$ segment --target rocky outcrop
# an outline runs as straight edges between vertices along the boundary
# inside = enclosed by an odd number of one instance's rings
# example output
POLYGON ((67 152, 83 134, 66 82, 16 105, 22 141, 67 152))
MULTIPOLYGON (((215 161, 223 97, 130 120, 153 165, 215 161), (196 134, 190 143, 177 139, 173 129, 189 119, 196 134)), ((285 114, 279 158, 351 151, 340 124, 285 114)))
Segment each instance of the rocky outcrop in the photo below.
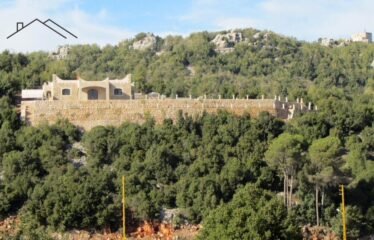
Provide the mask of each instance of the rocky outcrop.
POLYGON ((320 38, 319 37, 318 42, 321 46, 330 47, 334 45, 336 45, 336 41, 334 39, 326 38, 320 38))
POLYGON ((86 159, 87 153, 84 147, 81 142, 77 142, 72 145, 68 155, 69 160, 71 161, 76 168, 78 168, 82 166, 86 166, 87 165, 87 161, 86 159))
POLYGON ((257 33, 253 34, 252 38, 256 41, 260 41, 261 40, 265 41, 269 41, 271 36, 271 32, 267 31, 261 31, 263 32, 259 31, 261 32, 255 32, 257 33))
POLYGON ((57 60, 61 60, 66 59, 70 50, 70 47, 68 46, 59 46, 56 52, 51 52, 49 55, 50 58, 57 60))
POLYGON ((307 225, 302 228, 302 232, 303 240, 340 240, 340 238, 330 229, 326 227, 318 226, 313 226, 307 225))
POLYGON ((334 48, 337 47, 344 47, 349 45, 353 42, 350 40, 344 39, 334 40, 336 39, 326 38, 320 38, 319 37, 318 42, 321 46, 334 48))
POLYGON ((231 32, 224 34, 217 34, 213 40, 211 42, 215 44, 216 45, 216 49, 214 49, 218 52, 224 53, 233 51, 236 44, 241 42, 245 40, 244 39, 241 32, 239 32, 231 31, 231 32))
POLYGON ((20 230, 20 221, 18 217, 16 216, 9 216, 9 217, 0 221, 0 239, 13 239, 16 237, 20 230))
POLYGON ((133 49, 139 50, 143 50, 151 48, 152 50, 156 45, 157 40, 156 37, 152 34, 147 34, 145 37, 139 40, 134 42, 132 46, 133 46, 133 49))
POLYGON ((371 62, 371 67, 374 68, 374 59, 372 63, 371 62))
POLYGON ((259 39, 260 37, 260 32, 258 32, 254 34, 253 37, 255 39, 259 39))
POLYGON ((189 65, 188 64, 187 69, 189 72, 190 77, 191 76, 195 76, 196 72, 195 68, 191 65, 189 65))

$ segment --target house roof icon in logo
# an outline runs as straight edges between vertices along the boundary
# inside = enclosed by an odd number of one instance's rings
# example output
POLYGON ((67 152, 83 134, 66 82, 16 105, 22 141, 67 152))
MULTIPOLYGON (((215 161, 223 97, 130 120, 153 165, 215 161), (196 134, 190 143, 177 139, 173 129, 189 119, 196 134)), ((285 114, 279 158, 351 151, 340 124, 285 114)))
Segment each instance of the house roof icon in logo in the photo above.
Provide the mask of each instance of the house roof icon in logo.
POLYGON ((13 33, 6 38, 8 39, 12 37, 26 28, 35 23, 36 24, 41 24, 50 30, 57 34, 63 38, 67 39, 67 35, 69 37, 79 38, 78 37, 51 19, 47 19, 47 20, 43 22, 37 18, 32 21, 28 23, 25 26, 23 22, 17 22, 16 27, 16 32, 13 33))

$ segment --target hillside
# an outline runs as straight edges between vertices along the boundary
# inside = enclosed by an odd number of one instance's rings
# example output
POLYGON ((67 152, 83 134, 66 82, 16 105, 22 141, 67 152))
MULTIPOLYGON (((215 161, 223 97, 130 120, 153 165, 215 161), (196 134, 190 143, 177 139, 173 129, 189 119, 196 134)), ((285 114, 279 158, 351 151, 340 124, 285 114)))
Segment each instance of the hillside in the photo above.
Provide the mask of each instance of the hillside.
POLYGON ((65 79, 73 79, 78 76, 90 80, 121 77, 128 73, 132 73, 139 91, 156 91, 166 95, 192 96, 200 96, 205 93, 230 97, 234 94, 244 97, 248 94, 252 97, 259 97, 263 94, 273 95, 277 94, 293 96, 307 93, 307 87, 314 86, 325 88, 339 87, 350 92, 360 93, 366 90, 370 92, 373 84, 373 68, 370 66, 374 59, 374 45, 356 43, 341 47, 331 48, 321 46, 317 43, 302 42, 270 32, 262 32, 252 29, 237 30, 242 36, 240 42, 230 42, 224 34, 203 32, 192 34, 185 38, 177 36, 169 36, 164 38, 154 37, 154 44, 142 49, 134 49, 134 44, 150 36, 145 34, 139 34, 133 39, 124 41, 115 46, 108 46, 101 48, 95 45, 71 46, 69 53, 65 60, 59 61, 51 61, 46 53, 33 53, 29 55, 5 53, 1 54, 0 65, 2 80, 8 79, 19 87, 31 87, 40 86, 43 81, 50 81, 53 72, 65 79), (233 50, 226 53, 216 51, 222 46, 222 41, 233 50), (215 39, 216 35, 224 36, 221 42, 215 39))
POLYGON ((153 221, 162 219, 166 212, 174 212, 171 222, 177 227, 193 224, 203 224, 198 239, 300 239, 305 225, 321 225, 341 235, 341 212, 337 211, 340 205, 339 184, 346 185, 347 220, 349 240, 371 234, 374 230, 374 125, 374 69, 371 65, 374 59, 374 44, 352 43, 347 46, 330 48, 255 29, 239 29, 234 32, 196 33, 184 38, 177 36, 160 37, 142 33, 115 46, 100 47, 93 45, 71 46, 65 59, 56 60, 44 52, 17 54, 4 51, 0 56, 0 220, 17 214, 20 220, 19 234, 34 239, 48 239, 51 232, 66 232, 74 229, 96 231, 121 231, 121 176, 126 176, 128 230, 134 229, 145 220, 153 221), (235 116, 226 112, 204 114, 196 119, 181 114, 176 122, 166 118, 163 124, 157 125, 150 115, 145 124, 125 123, 118 127, 97 127, 87 132, 81 132, 69 122, 62 120, 53 125, 27 126, 19 120, 15 105, 20 89, 36 87, 49 80, 54 73, 65 79, 83 78, 87 80, 122 77, 131 72, 138 92, 158 92, 167 96, 219 96, 230 98, 234 94, 240 98, 282 95, 292 100, 301 97, 318 105, 318 111, 304 114, 286 123, 264 112, 254 119, 247 116, 235 116))

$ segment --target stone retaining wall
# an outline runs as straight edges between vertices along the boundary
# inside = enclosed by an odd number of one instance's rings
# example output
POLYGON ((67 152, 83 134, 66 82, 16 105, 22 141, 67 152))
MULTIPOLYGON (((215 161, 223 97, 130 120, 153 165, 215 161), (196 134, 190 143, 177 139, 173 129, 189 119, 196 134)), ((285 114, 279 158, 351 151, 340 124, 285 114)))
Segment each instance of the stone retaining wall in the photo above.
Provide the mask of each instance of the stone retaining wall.
POLYGON ((294 111, 300 111, 304 106, 298 103, 281 102, 276 100, 268 99, 143 99, 141 100, 117 100, 107 101, 103 100, 87 101, 61 101, 57 100, 51 101, 23 101, 21 104, 21 117, 29 124, 34 126, 44 122, 52 123, 61 118, 65 118, 74 124, 86 130, 99 125, 112 125, 117 126, 126 121, 139 123, 143 123, 148 116, 153 116, 157 123, 161 123, 166 118, 176 119, 180 110, 189 115, 195 117, 199 116, 204 112, 211 113, 215 113, 219 110, 225 110, 240 115, 247 113, 254 117, 258 116, 259 112, 266 111, 275 116, 284 119, 288 119, 292 118, 294 111))

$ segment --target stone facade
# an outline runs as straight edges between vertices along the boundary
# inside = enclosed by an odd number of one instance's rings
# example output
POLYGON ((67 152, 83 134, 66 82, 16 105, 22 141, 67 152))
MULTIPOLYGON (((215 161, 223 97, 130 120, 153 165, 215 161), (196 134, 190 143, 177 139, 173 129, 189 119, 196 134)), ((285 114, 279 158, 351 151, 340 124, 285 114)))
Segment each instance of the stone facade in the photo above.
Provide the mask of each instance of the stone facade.
POLYGON ((87 81, 82 79, 72 80, 64 80, 60 79, 57 75, 53 75, 52 82, 44 83, 42 87, 44 100, 54 100, 75 101, 98 100, 119 100, 130 99, 132 96, 132 90, 131 75, 129 74, 123 79, 117 80, 119 79, 111 80, 107 79, 100 81, 87 81))
POLYGON ((122 101, 116 101, 112 100, 108 101, 103 100, 89 101, 69 101, 65 100, 45 101, 24 101, 21 105, 21 117, 29 124, 34 126, 46 122, 51 123, 55 122, 59 119, 64 118, 83 129, 88 130, 99 125, 109 125, 118 126, 124 122, 131 122, 142 123, 150 116, 154 117, 157 123, 161 123, 164 119, 169 118, 176 120, 180 111, 193 117, 200 116, 203 112, 212 113, 216 113, 220 110, 225 110, 237 115, 249 114, 253 117, 257 117, 260 112, 266 111, 275 116, 285 120, 293 118, 295 113, 311 110, 311 106, 308 107, 301 102, 294 103, 283 101, 268 99, 190 99, 183 98, 173 99, 160 99, 134 99, 122 101))
POLYGON ((53 123, 60 119, 67 119, 71 122, 84 130, 88 130, 96 126, 103 125, 110 125, 117 126, 125 122, 131 122, 142 123, 149 117, 154 117, 157 123, 162 123, 164 119, 170 118, 176 120, 180 111, 192 117, 198 117, 205 112, 214 114, 221 110, 227 111, 237 115, 242 115, 247 113, 254 117, 258 116, 260 112, 266 111, 279 118, 287 120, 293 118, 295 113, 313 110, 310 102, 307 107, 300 98, 295 102, 288 102, 287 97, 282 102, 280 96, 276 96, 274 100, 270 99, 247 99, 238 99, 233 96, 233 99, 207 99, 206 96, 194 99, 190 96, 189 98, 179 98, 171 99, 154 92, 145 95, 140 93, 132 93, 131 75, 127 75, 124 79, 118 80, 86 81, 82 79, 74 80, 63 80, 53 74, 52 82, 44 84, 42 90, 22 90, 21 113, 21 117, 27 124, 36 126, 42 123, 53 123))
POLYGON ((352 35, 352 41, 355 42, 372 43, 372 33, 370 32, 361 32, 363 33, 359 33, 352 35))

